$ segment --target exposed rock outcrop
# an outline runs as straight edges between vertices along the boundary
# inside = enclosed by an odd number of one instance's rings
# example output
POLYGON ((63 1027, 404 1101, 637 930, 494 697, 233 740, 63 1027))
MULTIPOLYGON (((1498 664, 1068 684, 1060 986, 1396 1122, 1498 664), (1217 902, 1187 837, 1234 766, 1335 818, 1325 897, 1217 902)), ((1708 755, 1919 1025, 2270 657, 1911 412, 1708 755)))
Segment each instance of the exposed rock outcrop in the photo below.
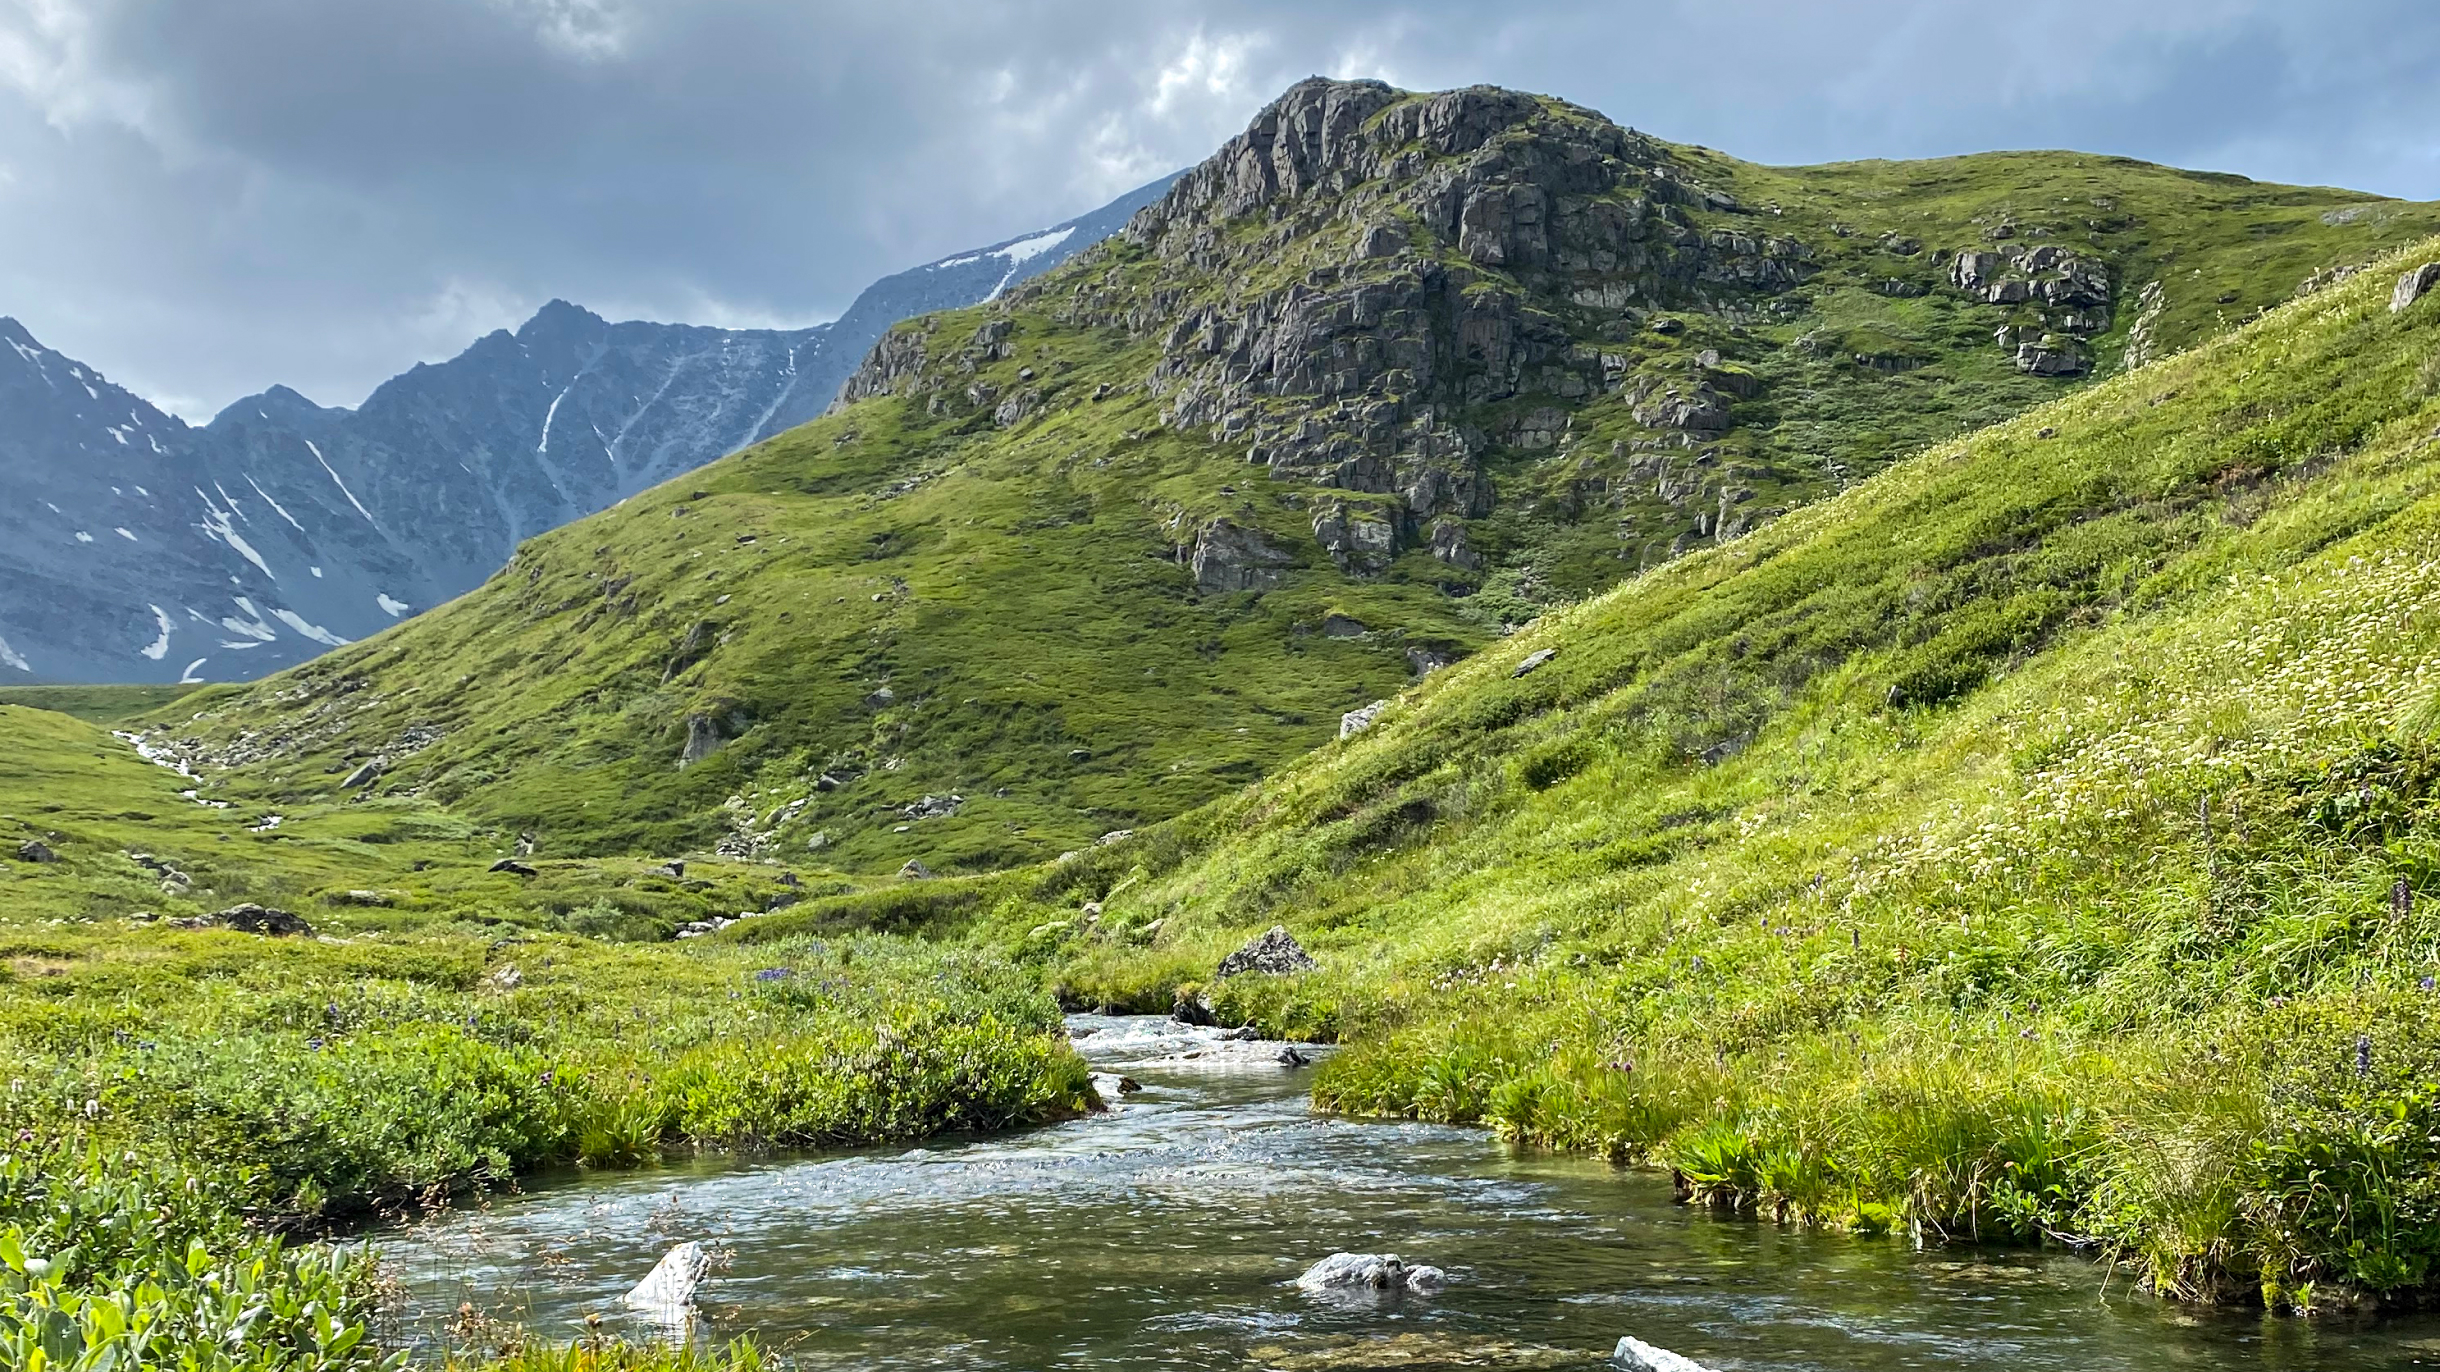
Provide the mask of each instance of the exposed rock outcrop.
POLYGON ((1197 589, 1213 594, 1266 590, 1278 585, 1281 569, 1293 562, 1292 555, 1272 544, 1262 530, 1223 518, 1203 527, 1197 534, 1188 558, 1197 589))
POLYGON ((1339 738, 1344 739, 1369 729, 1388 704, 1388 700, 1377 700, 1365 706, 1341 715, 1339 738))
POLYGON ((1220 961, 1214 977, 1223 978, 1249 972, 1271 975, 1288 975, 1317 969, 1318 964, 1283 926, 1275 926, 1220 961))
POLYGON ((1398 531, 1396 523, 1374 510, 1331 501, 1316 506, 1312 529, 1323 550, 1342 571, 1361 576, 1377 575, 1387 569, 1397 553, 1398 531))
POLYGON ((2416 267, 2402 275, 2393 291, 2390 307, 2392 313, 2402 312, 2412 305, 2440 281, 2440 263, 2427 263, 2416 267))

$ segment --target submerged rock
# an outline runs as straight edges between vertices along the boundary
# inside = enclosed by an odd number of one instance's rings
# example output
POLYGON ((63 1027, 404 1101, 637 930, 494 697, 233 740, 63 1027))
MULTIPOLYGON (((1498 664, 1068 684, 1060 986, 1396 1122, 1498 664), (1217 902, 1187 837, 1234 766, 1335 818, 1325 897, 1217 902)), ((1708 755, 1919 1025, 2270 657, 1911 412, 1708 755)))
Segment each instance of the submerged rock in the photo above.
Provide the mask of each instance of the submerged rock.
POLYGON ((1223 978, 1251 971, 1269 975, 1286 975, 1314 970, 1319 965, 1282 925, 1274 927, 1222 960, 1215 973, 1216 978, 1223 978))
POLYGON ((622 1298, 626 1306, 666 1318, 683 1316, 710 1267, 710 1258, 700 1243, 686 1240, 671 1248, 650 1273, 622 1298))
POLYGON ((1622 1336, 1612 1355, 1612 1364, 1628 1372, 1711 1372, 1708 1368, 1687 1357, 1628 1336, 1622 1336))
POLYGON ((1406 1264, 1397 1254, 1365 1254, 1339 1252, 1312 1265, 1296 1281, 1297 1288, 1309 1292, 1365 1290, 1382 1291, 1409 1290, 1421 1293, 1438 1290, 1446 1284, 1444 1274, 1436 1267, 1406 1264))

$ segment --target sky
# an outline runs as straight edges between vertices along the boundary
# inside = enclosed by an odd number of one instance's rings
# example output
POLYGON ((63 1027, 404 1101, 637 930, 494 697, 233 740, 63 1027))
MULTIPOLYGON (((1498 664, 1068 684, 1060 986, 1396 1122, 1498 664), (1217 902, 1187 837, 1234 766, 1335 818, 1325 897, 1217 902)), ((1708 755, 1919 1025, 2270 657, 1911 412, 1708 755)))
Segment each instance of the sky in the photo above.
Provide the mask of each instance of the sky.
POLYGON ((2056 146, 2419 199, 2440 198, 2440 7, 2424 0, 2024 0, 2007 6, 1914 0, 1510 0, 1503 3, 929 0, 0 0, 0 315, 192 420, 275 382, 347 406, 414 361, 440 359, 559 296, 608 315, 736 326, 801 325, 834 316, 874 277, 1075 215, 1208 154, 1293 80, 1312 74, 1377 77, 1417 90, 1487 82, 1559 95, 1657 135, 1777 163, 2056 146))

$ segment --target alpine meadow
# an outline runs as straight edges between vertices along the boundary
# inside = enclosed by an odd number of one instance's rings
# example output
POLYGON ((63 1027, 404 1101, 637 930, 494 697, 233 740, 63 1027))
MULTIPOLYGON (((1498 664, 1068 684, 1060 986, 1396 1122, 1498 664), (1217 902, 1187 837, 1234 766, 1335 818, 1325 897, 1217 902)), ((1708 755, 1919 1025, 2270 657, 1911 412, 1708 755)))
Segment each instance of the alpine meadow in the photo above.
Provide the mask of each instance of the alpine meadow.
POLYGON ((0 1041, 11 1060, 0 1171, 0 1364, 18 1368, 753 1367, 784 1354, 747 1341, 644 1346, 538 1328, 421 1344, 387 1320, 376 1230, 562 1173, 953 1138, 1073 1121, 1110 1108, 1061 1013, 1155 1014, 1332 1049, 1309 1081, 1318 1112, 1490 1128, 1521 1154, 1582 1154, 1669 1178, 1686 1205, 1867 1244, 2066 1250, 2158 1299, 2311 1316, 2418 1307, 2440 1285, 2440 298, 2440 206, 2059 151, 1777 168, 1651 137, 1562 100, 1483 86, 1430 94, 1321 78, 1297 84, 1110 238, 980 304, 896 325, 821 417, 533 539, 468 595, 253 684, 0 690, 0 1041))

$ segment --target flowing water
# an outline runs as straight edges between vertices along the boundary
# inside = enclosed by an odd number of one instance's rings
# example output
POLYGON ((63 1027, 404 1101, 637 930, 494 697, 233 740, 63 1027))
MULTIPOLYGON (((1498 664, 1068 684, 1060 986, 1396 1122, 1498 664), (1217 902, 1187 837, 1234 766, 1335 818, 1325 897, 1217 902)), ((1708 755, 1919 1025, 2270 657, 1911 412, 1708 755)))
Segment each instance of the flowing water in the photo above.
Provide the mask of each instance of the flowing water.
POLYGON ((749 1335, 795 1368, 1597 1368, 1623 1333, 1724 1369, 2075 1369, 2390 1369, 2440 1361, 2440 1320, 2320 1323, 2178 1309, 2133 1294, 2094 1263, 2059 1255, 1914 1249, 1903 1241, 1801 1233, 1676 1207, 1664 1180, 1581 1160, 1515 1153, 1481 1130, 1319 1117, 1305 1105, 1306 1072, 1274 1061, 1280 1045, 1230 1042, 1164 1019, 1074 1016, 1080 1051, 1142 1083, 1105 1115, 1010 1136, 790 1159, 712 1160, 644 1172, 573 1174, 381 1239, 432 1338, 462 1305, 560 1337, 594 1314, 630 1337, 655 1333, 617 1302, 673 1242, 696 1238, 723 1255, 700 1294, 694 1338, 749 1335), (1289 1284, 1308 1263, 1340 1250, 1389 1252, 1446 1269, 1450 1285, 1435 1295, 1309 1296, 1289 1284))

